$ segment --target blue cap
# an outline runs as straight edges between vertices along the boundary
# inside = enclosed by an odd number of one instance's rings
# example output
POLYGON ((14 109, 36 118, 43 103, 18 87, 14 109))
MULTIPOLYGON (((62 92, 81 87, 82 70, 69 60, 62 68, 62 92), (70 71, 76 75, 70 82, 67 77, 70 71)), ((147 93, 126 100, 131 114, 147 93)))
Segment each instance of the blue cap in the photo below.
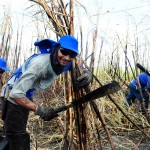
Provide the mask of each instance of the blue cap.
POLYGON ((61 46, 62 47, 66 49, 70 50, 78 54, 79 54, 78 49, 78 43, 77 38, 76 40, 73 36, 67 35, 63 36, 62 36, 58 42, 61 46))
POLYGON ((0 69, 7 71, 9 70, 7 67, 6 62, 3 58, 0 58, 0 69))
POLYGON ((58 43, 52 40, 48 39, 45 39, 38 41, 34 43, 34 45, 39 47, 39 49, 42 54, 45 53, 51 53, 52 51, 53 46, 57 44, 58 44, 58 43))

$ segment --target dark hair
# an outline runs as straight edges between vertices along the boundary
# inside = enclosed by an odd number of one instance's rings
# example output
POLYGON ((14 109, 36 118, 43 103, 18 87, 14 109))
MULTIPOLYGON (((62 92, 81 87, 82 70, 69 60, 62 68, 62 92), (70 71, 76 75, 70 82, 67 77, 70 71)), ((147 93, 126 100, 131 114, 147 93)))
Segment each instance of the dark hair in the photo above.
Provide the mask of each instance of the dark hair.
POLYGON ((0 74, 2 74, 6 71, 0 68, 0 74))
POLYGON ((59 43, 55 45, 52 49, 52 53, 58 52, 58 51, 60 48, 61 47, 59 43))
POLYGON ((58 53, 58 51, 60 48, 60 44, 57 44, 53 47, 52 52, 50 56, 51 58, 51 65, 54 71, 57 75, 61 74, 63 70, 63 68, 58 61, 57 57, 58 53))

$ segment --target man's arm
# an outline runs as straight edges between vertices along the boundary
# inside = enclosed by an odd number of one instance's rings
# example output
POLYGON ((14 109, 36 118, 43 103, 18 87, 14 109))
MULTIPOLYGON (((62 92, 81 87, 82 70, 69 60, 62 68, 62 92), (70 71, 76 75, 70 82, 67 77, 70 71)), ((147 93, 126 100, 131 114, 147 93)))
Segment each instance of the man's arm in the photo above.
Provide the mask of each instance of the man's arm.
POLYGON ((19 105, 23 107, 29 109, 27 110, 34 111, 35 112, 37 105, 31 101, 27 98, 26 97, 22 98, 14 98, 10 97, 11 99, 19 105))
POLYGON ((19 105, 23 107, 29 109, 27 110, 33 111, 36 113, 34 114, 40 116, 40 118, 46 121, 50 121, 52 119, 59 116, 58 115, 58 114, 55 113, 53 109, 54 108, 49 107, 45 107, 43 106, 37 105, 31 101, 27 98, 12 98, 11 96, 11 99, 19 105))

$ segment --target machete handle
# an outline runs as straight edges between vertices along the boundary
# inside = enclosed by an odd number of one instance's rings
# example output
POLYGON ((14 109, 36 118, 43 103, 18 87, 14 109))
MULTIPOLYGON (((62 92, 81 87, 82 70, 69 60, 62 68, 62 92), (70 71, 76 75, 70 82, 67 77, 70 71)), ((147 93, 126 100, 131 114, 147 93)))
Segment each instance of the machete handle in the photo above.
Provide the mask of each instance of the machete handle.
POLYGON ((150 76, 150 75, 149 71, 144 68, 141 64, 137 63, 136 65, 141 71, 146 73, 146 74, 150 76))

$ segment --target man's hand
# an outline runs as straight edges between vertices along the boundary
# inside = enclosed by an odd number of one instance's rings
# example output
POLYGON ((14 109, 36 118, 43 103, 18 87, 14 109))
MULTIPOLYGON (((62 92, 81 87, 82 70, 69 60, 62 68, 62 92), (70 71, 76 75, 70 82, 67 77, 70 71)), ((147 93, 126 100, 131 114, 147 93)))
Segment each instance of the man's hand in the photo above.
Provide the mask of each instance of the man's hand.
POLYGON ((76 79, 75 83, 78 88, 84 87, 88 85, 89 85, 92 80, 93 76, 91 72, 88 70, 84 70, 82 75, 76 79))
POLYGON ((58 117, 58 114, 55 113, 53 109, 54 108, 40 106, 38 105, 35 112, 35 115, 39 115, 41 119, 43 119, 45 121, 49 121, 56 117, 58 117))

